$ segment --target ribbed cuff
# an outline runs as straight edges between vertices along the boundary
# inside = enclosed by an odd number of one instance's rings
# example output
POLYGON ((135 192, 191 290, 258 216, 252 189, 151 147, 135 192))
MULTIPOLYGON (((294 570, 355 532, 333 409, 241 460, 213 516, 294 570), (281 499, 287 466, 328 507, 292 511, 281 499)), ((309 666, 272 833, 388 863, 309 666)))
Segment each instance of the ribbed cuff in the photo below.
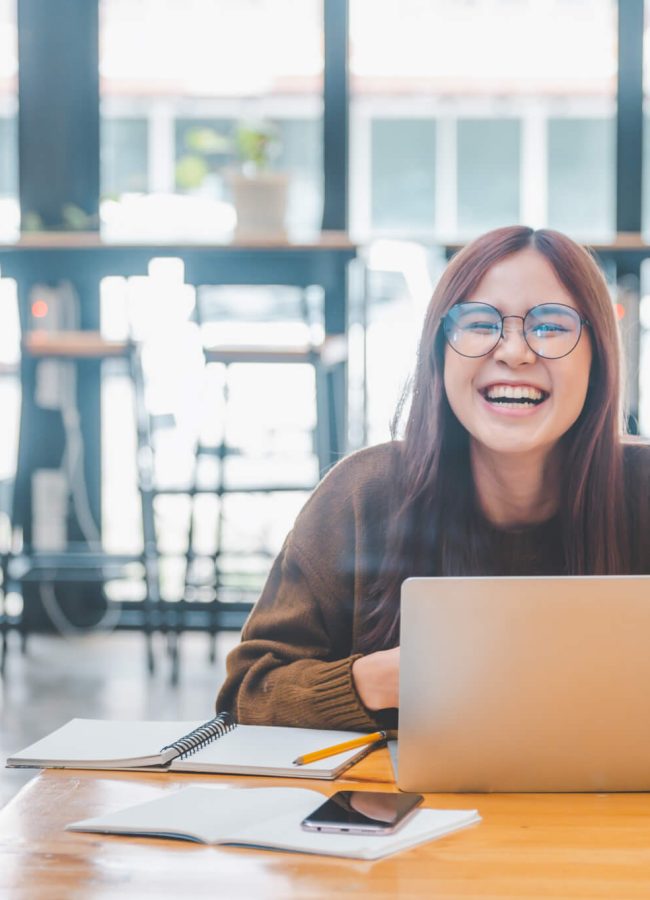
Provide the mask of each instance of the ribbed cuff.
POLYGON ((327 677, 313 685, 313 708, 323 720, 336 721, 341 728, 364 731, 376 729, 376 722, 362 703, 357 693, 352 676, 352 665, 362 654, 358 654, 353 656, 327 665, 327 677))

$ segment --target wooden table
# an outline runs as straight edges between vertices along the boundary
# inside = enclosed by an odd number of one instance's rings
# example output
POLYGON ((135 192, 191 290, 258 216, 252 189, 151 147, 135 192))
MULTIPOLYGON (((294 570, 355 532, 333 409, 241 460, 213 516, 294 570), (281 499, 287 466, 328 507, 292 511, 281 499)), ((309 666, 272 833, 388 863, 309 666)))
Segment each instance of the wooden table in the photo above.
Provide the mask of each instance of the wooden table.
MULTIPOLYGON (((426 795, 426 805, 442 808, 478 808, 483 823, 377 862, 365 862, 232 847, 211 847, 178 841, 64 832, 66 823, 151 799, 191 783, 261 786, 279 784, 315 788, 329 795, 343 783, 261 778, 50 770, 36 776, 0 814, 0 896, 5 900, 83 900, 145 898, 275 898, 398 897, 473 898, 650 898, 650 794, 568 795, 426 795)), ((387 751, 381 749, 349 771, 344 784, 360 789, 395 789, 387 751)))

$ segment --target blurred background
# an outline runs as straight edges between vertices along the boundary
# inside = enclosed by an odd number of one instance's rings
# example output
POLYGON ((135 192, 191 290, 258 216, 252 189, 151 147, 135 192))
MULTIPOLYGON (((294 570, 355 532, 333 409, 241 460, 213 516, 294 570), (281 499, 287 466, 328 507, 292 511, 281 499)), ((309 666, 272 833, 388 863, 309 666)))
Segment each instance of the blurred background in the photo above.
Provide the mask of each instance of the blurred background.
POLYGON ((88 0, 0 0, 0 544, 2 554, 0 719, 7 751, 73 715, 207 715, 223 671, 223 661, 299 508, 324 471, 345 453, 388 438, 393 412, 411 373, 422 314, 445 262, 458 246, 488 229, 514 223, 555 228, 592 247, 608 279, 626 353, 627 414, 630 430, 650 437, 650 186, 647 100, 650 7, 637 0, 88 0), (52 692, 71 699, 52 707, 52 692))

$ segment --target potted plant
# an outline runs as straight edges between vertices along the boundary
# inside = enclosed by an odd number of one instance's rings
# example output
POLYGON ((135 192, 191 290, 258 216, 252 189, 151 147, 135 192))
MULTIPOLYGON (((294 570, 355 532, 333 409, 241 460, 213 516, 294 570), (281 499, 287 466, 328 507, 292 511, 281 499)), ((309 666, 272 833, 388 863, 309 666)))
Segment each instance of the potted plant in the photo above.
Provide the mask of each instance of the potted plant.
POLYGON ((209 126, 195 126, 185 135, 184 142, 186 151, 176 163, 176 183, 184 192, 204 194, 219 185, 223 179, 230 190, 236 215, 235 238, 239 240, 272 239, 286 239, 285 222, 289 179, 287 174, 270 168, 281 147, 277 127, 267 121, 241 121, 230 134, 226 135, 209 126))
POLYGON ((287 205, 288 183, 288 173, 271 170, 270 166, 280 147, 277 128, 268 122, 239 123, 235 133, 234 145, 241 167, 231 173, 230 181, 237 218, 235 233, 236 239, 275 238, 286 239, 285 221, 287 205))

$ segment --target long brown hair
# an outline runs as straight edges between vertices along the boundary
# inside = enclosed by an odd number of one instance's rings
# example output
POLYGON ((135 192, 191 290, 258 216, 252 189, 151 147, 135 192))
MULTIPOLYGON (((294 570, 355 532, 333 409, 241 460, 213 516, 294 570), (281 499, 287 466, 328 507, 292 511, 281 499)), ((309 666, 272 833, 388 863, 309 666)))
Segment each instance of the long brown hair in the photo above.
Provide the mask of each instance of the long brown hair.
POLYGON ((428 308, 419 345, 410 409, 400 450, 400 478, 394 489, 394 513, 388 528, 386 558, 368 599, 368 609, 360 650, 367 652, 397 645, 399 637, 399 599, 402 580, 412 575, 484 575, 484 530, 478 520, 469 455, 469 435, 452 412, 443 387, 444 343, 441 320, 451 306, 471 293, 494 262, 531 246, 548 260, 590 324, 592 359, 587 396, 580 416, 562 440, 565 447, 561 517, 567 574, 613 574, 627 571, 628 543, 623 506, 622 417, 619 335, 605 279, 589 252, 559 232, 516 226, 496 229, 473 241, 453 257, 439 281, 428 308))

